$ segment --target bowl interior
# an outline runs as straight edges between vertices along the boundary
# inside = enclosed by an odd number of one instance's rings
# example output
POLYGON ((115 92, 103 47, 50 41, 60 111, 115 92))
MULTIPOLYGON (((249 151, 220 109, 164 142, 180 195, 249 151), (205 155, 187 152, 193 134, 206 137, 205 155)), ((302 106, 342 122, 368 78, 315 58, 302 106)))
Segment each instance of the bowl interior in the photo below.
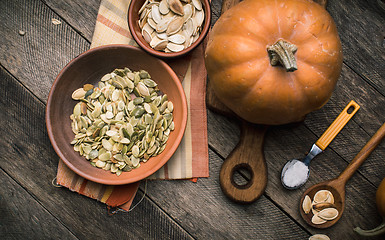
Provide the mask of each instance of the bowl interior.
POLYGON ((138 13, 140 9, 146 0, 132 0, 128 10, 128 22, 130 31, 132 35, 135 40, 143 49, 152 54, 158 57, 167 58, 172 58, 182 56, 186 54, 192 50, 200 44, 203 40, 207 34, 210 27, 211 17, 211 9, 210 4, 208 0, 201 0, 203 8, 205 13, 205 17, 204 21, 202 25, 202 30, 200 35, 198 39, 189 47, 179 52, 166 53, 162 51, 155 50, 146 42, 141 33, 141 30, 139 26, 139 17, 140 17, 138 13))
POLYGON ((150 175, 163 166, 173 154, 178 146, 183 136, 187 120, 187 107, 185 95, 180 82, 176 75, 166 63, 149 55, 143 51, 137 48, 124 45, 110 45, 89 50, 72 61, 60 72, 53 85, 47 101, 46 120, 49 137, 55 150, 61 159, 74 171, 81 176, 95 182, 112 185, 125 184, 138 181, 150 175), (145 163, 142 162, 140 167, 129 172, 123 172, 120 176, 92 166, 86 159, 74 151, 73 147, 70 143, 74 137, 71 127, 71 121, 69 117, 72 113, 74 107, 77 102, 71 98, 72 92, 87 83, 96 84, 104 74, 112 72, 115 68, 123 68, 128 67, 133 71, 144 70, 148 71, 154 81, 156 81, 161 91, 167 94, 169 99, 174 103, 174 118, 175 130, 171 132, 165 149, 160 155, 151 158, 145 163))

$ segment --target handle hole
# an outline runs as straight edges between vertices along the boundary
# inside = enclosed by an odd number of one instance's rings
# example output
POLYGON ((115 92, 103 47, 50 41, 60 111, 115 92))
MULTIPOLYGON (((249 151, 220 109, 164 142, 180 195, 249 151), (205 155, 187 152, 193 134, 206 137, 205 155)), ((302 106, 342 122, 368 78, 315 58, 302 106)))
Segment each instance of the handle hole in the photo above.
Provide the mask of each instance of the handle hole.
POLYGON ((352 112, 356 109, 355 108, 354 106, 350 106, 347 110, 348 115, 349 114, 354 113, 352 112))
POLYGON ((240 189, 246 189, 250 187, 252 183, 253 173, 251 168, 250 165, 249 165, 245 163, 241 163, 243 164, 239 164, 234 167, 231 174, 231 183, 236 187, 240 189))

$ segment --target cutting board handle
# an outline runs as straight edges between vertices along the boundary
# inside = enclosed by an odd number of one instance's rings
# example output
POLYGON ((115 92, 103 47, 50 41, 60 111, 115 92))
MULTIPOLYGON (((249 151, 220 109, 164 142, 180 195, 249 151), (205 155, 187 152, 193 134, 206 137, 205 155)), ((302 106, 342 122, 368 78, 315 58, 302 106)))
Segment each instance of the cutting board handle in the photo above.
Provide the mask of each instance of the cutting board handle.
POLYGON ((264 137, 268 127, 266 126, 252 124, 242 120, 241 131, 241 137, 238 144, 229 155, 222 165, 220 173, 220 183, 222 190, 227 197, 236 202, 246 204, 251 203, 258 199, 264 193, 267 183, 267 170, 266 163, 264 159, 263 148, 264 137), (242 168, 250 173, 250 179, 246 184, 242 185, 237 184, 234 180, 234 173, 242 168))

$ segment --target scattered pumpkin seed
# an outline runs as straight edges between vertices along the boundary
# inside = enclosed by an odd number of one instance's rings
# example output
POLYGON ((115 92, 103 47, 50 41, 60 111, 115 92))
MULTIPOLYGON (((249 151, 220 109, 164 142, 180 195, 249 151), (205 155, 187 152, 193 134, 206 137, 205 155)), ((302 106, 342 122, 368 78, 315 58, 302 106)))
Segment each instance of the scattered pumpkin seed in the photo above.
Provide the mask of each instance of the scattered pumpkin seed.
POLYGON ((311 236, 310 235, 309 240, 330 240, 330 239, 327 235, 321 234, 316 234, 311 236))

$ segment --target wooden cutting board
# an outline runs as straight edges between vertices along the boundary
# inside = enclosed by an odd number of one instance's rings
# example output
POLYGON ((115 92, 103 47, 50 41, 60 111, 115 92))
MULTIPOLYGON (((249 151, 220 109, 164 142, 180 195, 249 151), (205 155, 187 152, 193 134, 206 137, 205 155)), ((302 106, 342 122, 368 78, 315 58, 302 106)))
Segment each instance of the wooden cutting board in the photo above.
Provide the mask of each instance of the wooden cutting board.
MULTIPOLYGON (((258 199, 264 192, 267 184, 268 176, 266 162, 264 156, 264 139, 268 126, 264 125, 259 125, 250 123, 238 117, 228 108, 217 99, 208 78, 206 97, 206 103, 208 108, 214 112, 239 120, 241 131, 240 140, 236 146, 225 160, 221 168, 220 175, 220 183, 222 191, 227 197, 235 202, 245 204, 251 203, 258 199), (246 184, 242 185, 237 184, 234 180, 234 173, 242 169, 249 173, 250 177, 249 181, 246 184)), ((223 0, 221 14, 240 2, 240 0, 223 0)), ((327 0, 316 0, 314 1, 326 8, 327 0)))

